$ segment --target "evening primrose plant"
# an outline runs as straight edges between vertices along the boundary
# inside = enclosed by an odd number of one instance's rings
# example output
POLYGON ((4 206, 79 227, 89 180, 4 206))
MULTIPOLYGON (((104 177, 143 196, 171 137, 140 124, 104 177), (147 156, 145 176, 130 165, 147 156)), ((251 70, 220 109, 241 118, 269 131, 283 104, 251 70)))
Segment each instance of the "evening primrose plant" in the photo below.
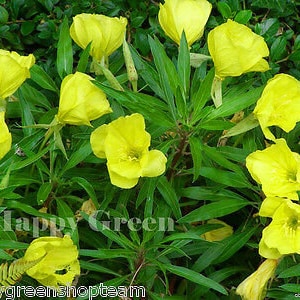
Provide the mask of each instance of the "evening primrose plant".
POLYGON ((0 51, 0 58, 19 68, 20 72, 9 73, 4 64, 0 64, 1 76, 0 90, 3 94, 0 111, 0 279, 2 293, 17 285, 43 286, 58 290, 62 287, 74 287, 72 296, 81 299, 90 299, 96 291, 101 299, 99 287, 110 287, 110 291, 122 287, 122 294, 113 293, 112 299, 250 299, 283 299, 299 288, 297 276, 299 272, 300 237, 298 193, 300 189, 298 142, 299 128, 298 78, 284 73, 275 74, 267 43, 246 20, 227 18, 216 24, 220 18, 211 15, 214 2, 203 0, 166 1, 156 6, 156 18, 151 24, 160 28, 146 39, 150 55, 143 55, 131 44, 132 30, 128 13, 116 15, 80 12, 70 18, 66 16, 59 26, 55 76, 49 75, 41 61, 12 52, 0 51), (76 294, 84 288, 90 288, 86 294, 76 294), (166 46, 171 43, 174 50, 171 54, 166 46), (136 294, 128 295, 134 286, 136 294), (13 79, 15 73, 24 74, 13 79))

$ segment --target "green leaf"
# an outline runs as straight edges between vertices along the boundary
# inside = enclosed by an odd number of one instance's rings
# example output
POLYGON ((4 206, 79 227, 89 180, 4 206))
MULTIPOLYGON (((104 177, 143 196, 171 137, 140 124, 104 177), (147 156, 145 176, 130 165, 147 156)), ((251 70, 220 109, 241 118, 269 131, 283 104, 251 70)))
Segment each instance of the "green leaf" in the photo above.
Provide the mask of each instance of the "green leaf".
POLYGON ((67 75, 72 73, 73 67, 73 58, 72 41, 69 32, 68 19, 66 15, 60 27, 60 31, 59 40, 57 46, 57 70, 60 77, 62 79, 67 75))
POLYGON ((132 256, 136 254, 136 252, 128 249, 99 249, 95 250, 85 249, 80 249, 79 251, 79 255, 82 256, 86 256, 104 260, 106 259, 121 258, 125 258, 129 259, 133 257, 132 256))
POLYGON ((286 269, 279 274, 278 277, 279 278, 284 278, 295 277, 299 277, 300 275, 300 266, 299 264, 294 266, 293 266, 287 269, 286 269))
POLYGON ((234 20, 235 21, 241 24, 245 24, 251 19, 252 15, 252 11, 250 10, 242 10, 238 12, 235 17, 234 20))
POLYGON ((208 178, 214 181, 222 184, 226 186, 243 188, 244 187, 251 188, 252 186, 247 179, 247 177, 241 173, 236 173, 222 170, 214 168, 208 167, 202 167, 200 170, 200 175, 204 177, 208 178))
POLYGON ((202 110, 205 105, 211 98, 211 88, 212 84, 215 74, 214 69, 211 69, 207 74, 203 81, 199 82, 199 87, 196 93, 191 94, 191 101, 193 105, 193 110, 191 122, 193 124, 199 121, 199 117, 202 112, 202 110))
POLYGON ((211 279, 206 277, 199 273, 189 269, 180 266, 176 266, 168 264, 164 264, 163 267, 172 273, 184 278, 185 278, 190 281, 217 291, 227 296, 227 292, 225 288, 218 283, 211 279))
POLYGON ((89 59, 89 56, 91 45, 92 42, 91 41, 81 54, 80 57, 77 68, 77 71, 80 72, 85 73, 86 71, 89 59))
POLYGON ((53 91, 59 94, 59 90, 56 85, 55 83, 47 73, 41 67, 36 64, 34 64, 30 69, 31 79, 40 86, 45 89, 53 91))
POLYGON ((217 119, 215 118, 229 116, 246 108, 255 103, 259 98, 262 92, 264 87, 262 85, 261 87, 253 89, 241 95, 233 96, 229 98, 225 96, 223 99, 223 103, 219 108, 215 109, 208 115, 206 120, 217 119))
POLYGON ((52 189, 52 184, 50 182, 46 182, 40 186, 37 193, 37 203, 40 205, 47 199, 52 189))
POLYGON ((71 235, 72 239, 76 245, 79 245, 79 236, 76 222, 74 217, 74 213, 72 210, 64 200, 56 199, 57 206, 58 212, 58 216, 64 219, 64 223, 61 229, 64 233, 65 234, 69 233, 71 235))
POLYGON ((200 174, 200 171, 202 163, 202 151, 203 151, 201 139, 197 137, 190 137, 189 142, 192 156, 193 164, 193 182, 196 181, 200 174))
POLYGON ((91 154, 92 151, 91 146, 89 141, 83 141, 80 147, 74 152, 72 154, 69 159, 63 167, 61 171, 60 176, 61 176, 68 170, 74 167, 80 163, 87 157, 91 154))
POLYGON ((20 242, 9 240, 1 240, 0 247, 0 249, 11 249, 15 250, 20 249, 24 249, 28 248, 28 244, 20 242))
POLYGON ((97 263, 94 263, 81 260, 80 263, 81 268, 87 270, 94 271, 98 273, 110 274, 115 276, 119 277, 122 276, 118 273, 111 270, 107 268, 103 267, 97 263))
POLYGON ((233 199, 227 200, 225 197, 222 201, 218 201, 213 203, 204 205, 194 210, 177 221, 180 223, 189 223, 207 220, 224 216, 232 213, 252 203, 242 199, 233 199))
POLYGON ((179 50, 177 67, 178 71, 178 76, 182 86, 184 90, 184 94, 187 98, 189 93, 190 79, 191 68, 190 65, 190 53, 186 38, 184 31, 183 30, 180 42, 179 50))
POLYGON ((270 51, 270 56, 273 62, 274 61, 279 60, 283 58, 285 56, 286 52, 287 40, 285 36, 278 36, 271 46, 270 51))
POLYGON ((162 44, 158 40, 157 38, 153 39, 149 35, 149 42, 153 57, 156 68, 158 72, 160 82, 160 86, 162 87, 164 94, 164 99, 168 104, 171 114, 174 120, 177 120, 177 115, 174 100, 174 96, 176 93, 177 88, 179 84, 179 79, 177 71, 173 63, 169 58, 166 53, 162 44))
POLYGON ((196 261, 192 268, 195 271, 200 272, 212 264, 216 264, 221 263, 234 255, 238 250, 242 248, 245 244, 255 232, 257 230, 256 226, 239 233, 236 233, 219 242, 212 243, 212 246, 207 249, 196 261))
POLYGON ((81 212, 81 214, 86 221, 88 221, 90 226, 93 226, 94 230, 96 230, 100 232, 110 240, 116 243, 120 246, 125 249, 135 249, 135 245, 127 238, 121 233, 114 232, 114 231, 107 226, 102 222, 99 221, 94 217, 91 218, 90 216, 83 212, 81 212))
POLYGON ((166 202, 172 210, 176 218, 179 219, 181 216, 181 212, 179 204, 179 199, 175 191, 171 185, 167 180, 166 177, 162 176, 159 180, 157 184, 157 187, 160 193, 163 197, 166 202))
POLYGON ((84 178, 80 177, 73 177, 71 181, 80 185, 87 193, 96 207, 97 208, 99 207, 99 203, 97 197, 97 196, 93 187, 93 185, 84 178))
POLYGON ((218 2, 217 5, 217 7, 223 18, 227 19, 231 17, 232 13, 230 6, 225 2, 218 2))
POLYGON ((9 15, 8 11, 2 6, 0 6, 0 24, 4 24, 7 23, 9 15))
POLYGON ((114 98, 119 103, 133 112, 137 112, 142 114, 146 118, 158 125, 168 128, 173 127, 173 121, 170 117, 168 113, 168 108, 165 103, 152 96, 140 93, 137 93, 129 91, 118 91, 114 89, 104 85, 94 80, 94 84, 101 88, 106 94, 114 98))

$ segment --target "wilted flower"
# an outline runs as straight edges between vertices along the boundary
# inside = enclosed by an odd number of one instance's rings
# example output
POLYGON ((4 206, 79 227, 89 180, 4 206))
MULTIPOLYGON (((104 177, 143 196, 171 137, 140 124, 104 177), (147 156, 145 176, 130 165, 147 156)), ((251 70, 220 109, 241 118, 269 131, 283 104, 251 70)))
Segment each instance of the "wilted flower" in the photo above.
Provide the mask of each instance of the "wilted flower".
POLYGON ((272 259, 267 259, 260 265, 258 269, 243 281, 236 289, 236 293, 241 296, 243 300, 263 300, 265 296, 266 292, 266 286, 269 279, 273 276, 275 271, 278 264, 278 260, 272 259))
POLYGON ((145 131, 145 124, 143 115, 136 113, 129 116, 121 117, 107 125, 103 125, 97 128, 91 135, 91 145, 94 153, 98 158, 107 158, 107 166, 112 184, 122 188, 132 188, 138 183, 139 177, 155 177, 161 175, 165 170, 166 158, 162 152, 158 150, 149 150, 151 137, 149 133, 145 131))
POLYGON ((183 30, 185 33, 188 45, 191 46, 194 42, 202 37, 206 23, 209 17, 212 7, 212 6, 208 1, 204 0, 165 0, 165 4, 160 4, 160 8, 158 16, 159 22, 166 35, 179 45, 183 30))
POLYGON ((21 85, 26 79, 30 77, 30 73, 29 70, 35 62, 35 58, 34 58, 33 54, 26 56, 21 56, 15 52, 11 52, 4 50, 0 49, 0 98, 3 99, 12 95, 21 85))
POLYGON ((239 76, 244 73, 254 71, 264 72, 270 69, 267 61, 262 57, 267 57, 269 54, 269 50, 266 43, 262 37, 252 32, 251 29, 246 26, 231 20, 229 20, 225 23, 218 26, 209 32, 208 37, 208 45, 209 51, 214 63, 216 77, 223 78, 229 76, 239 76))
POLYGON ((127 23, 127 19, 123 17, 118 18, 116 17, 109 17, 104 15, 96 14, 91 14, 84 13, 77 15, 73 18, 73 22, 70 28, 70 34, 75 43, 79 45, 82 49, 86 48, 90 42, 92 42, 90 51, 90 55, 98 62, 104 60, 122 45, 126 30, 127 23))
POLYGON ((300 119, 300 82, 292 76, 285 74, 277 74, 274 78, 270 79, 265 87, 261 97, 257 102, 254 114, 258 120, 264 134, 267 139, 274 140, 275 138, 268 127, 273 125, 278 126, 286 132, 288 132, 292 130, 300 119))
POLYGON ((233 227, 224 222, 220 220, 216 219, 212 219, 207 221, 207 224, 219 224, 223 226, 223 227, 218 228, 207 232, 202 235, 203 238, 208 241, 212 242, 216 241, 220 241, 232 235, 233 233, 233 227))
POLYGON ((300 205, 296 204, 289 200, 290 201, 283 201, 281 205, 277 208, 272 217, 272 222, 263 230, 262 237, 261 241, 259 245, 259 252, 261 256, 268 258, 277 258, 283 255, 296 253, 300 254, 300 205))
POLYGON ((93 78, 81 72, 77 72, 74 74, 70 74, 63 79, 61 86, 59 107, 57 117, 58 122, 63 124, 80 125, 91 125, 90 121, 98 118, 105 114, 112 112, 108 101, 104 92, 92 83, 93 78))
POLYGON ((276 143, 265 149, 256 151, 250 154, 246 159, 246 165, 251 175, 258 183, 262 184, 262 190, 267 197, 272 196, 285 197, 290 199, 299 200, 297 191, 300 191, 300 154, 291 151, 287 145, 285 139, 277 139, 276 143))
POLYGON ((73 243, 70 237, 66 235, 62 238, 58 237, 41 237, 34 240, 32 242, 27 249, 23 259, 26 261, 32 261, 42 259, 35 265, 26 271, 28 275, 35 279, 40 283, 46 286, 57 288, 60 286, 66 286, 70 285, 74 279, 74 277, 80 274, 80 267, 78 259, 78 252, 77 248, 73 243))
POLYGON ((12 137, 5 122, 5 111, 0 111, 0 159, 2 159, 11 148, 12 141, 12 137))

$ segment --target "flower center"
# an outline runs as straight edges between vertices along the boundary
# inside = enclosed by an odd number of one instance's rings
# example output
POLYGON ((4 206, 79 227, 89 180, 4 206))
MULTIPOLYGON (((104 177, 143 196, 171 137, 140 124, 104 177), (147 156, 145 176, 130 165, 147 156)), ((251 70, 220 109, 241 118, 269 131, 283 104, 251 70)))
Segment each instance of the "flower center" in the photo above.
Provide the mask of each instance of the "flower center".
POLYGON ((138 161, 140 158, 141 157, 141 153, 138 151, 134 149, 131 149, 128 153, 128 160, 133 161, 138 161))
POLYGON ((296 216, 291 216, 293 217, 289 218, 288 223, 288 227, 294 230, 297 230, 299 225, 300 225, 299 222, 298 217, 296 216))

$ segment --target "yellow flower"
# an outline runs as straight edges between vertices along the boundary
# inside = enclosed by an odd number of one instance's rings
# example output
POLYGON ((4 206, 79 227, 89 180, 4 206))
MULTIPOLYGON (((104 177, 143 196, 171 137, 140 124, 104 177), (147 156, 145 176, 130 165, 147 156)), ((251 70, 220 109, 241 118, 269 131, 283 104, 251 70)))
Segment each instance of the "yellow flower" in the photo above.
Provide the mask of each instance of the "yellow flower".
POLYGON ((21 85, 26 79, 30 77, 30 73, 29 70, 35 62, 35 58, 34 58, 33 54, 26 56, 21 56, 15 52, 11 52, 4 50, 0 49, 0 98, 3 99, 12 95, 21 85))
POLYGON ((300 191, 300 154, 291 151, 287 145, 285 139, 278 139, 275 144, 261 151, 259 150, 252 153, 246 158, 246 165, 252 177, 260 184, 262 184, 262 190, 267 197, 272 196, 284 197, 295 200, 299 199, 297 191, 300 191))
POLYGON ((179 45, 183 30, 185 33, 188 44, 190 46, 197 40, 201 38, 203 34, 205 26, 211 12, 212 6, 208 1, 204 0, 165 0, 165 4, 160 4, 160 9, 158 15, 159 22, 166 35, 179 45))
POLYGON ((300 205, 296 204, 289 200, 290 201, 285 201, 277 208, 272 217, 272 222, 263 230, 262 237, 261 241, 259 245, 259 252, 261 256, 268 258, 277 258, 283 255, 296 253, 300 254, 300 205))
POLYGON ((106 97, 105 93, 91 82, 93 78, 81 72, 77 72, 74 74, 70 74, 63 79, 61 87, 59 107, 57 117, 58 122, 63 124, 80 125, 86 125, 91 126, 90 121, 98 118, 105 114, 109 113, 112 111, 106 97))
POLYGON ((78 252, 77 248, 73 243, 70 237, 66 235, 62 238, 58 237, 43 237, 35 239, 29 246, 26 251, 23 259, 26 261, 33 261, 41 258, 40 261, 26 272, 30 276, 45 286, 57 288, 60 286, 67 286, 72 284, 74 277, 80 274, 80 267, 78 259, 78 252))
POLYGON ((267 259, 260 265, 258 269, 243 281, 236 289, 236 293, 241 296, 243 300, 263 300, 266 293, 266 286, 269 279, 273 276, 275 271, 278 264, 278 260, 272 259, 267 259))
POLYGON ((138 183, 139 177, 155 177, 161 175, 165 170, 166 158, 162 152, 157 150, 148 150, 150 143, 151 137, 149 133, 145 131, 145 124, 143 115, 136 113, 129 116, 121 117, 107 125, 103 125, 96 129, 91 135, 91 144, 94 154, 98 157, 107 159, 107 166, 112 184, 122 188, 132 188, 138 183))
POLYGON ((233 233, 233 227, 220 220, 216 219, 212 219, 207 221, 207 224, 218 224, 223 225, 223 227, 212 230, 205 233, 201 236, 206 240, 212 242, 216 241, 220 241, 232 235, 233 233))
POLYGON ((229 20, 225 23, 218 26, 209 32, 208 37, 208 48, 214 63, 216 77, 223 78, 229 76, 239 76, 244 73, 254 71, 264 72, 270 69, 267 61, 262 58, 269 56, 269 50, 266 43, 262 37, 254 33, 246 26, 231 20, 229 20))
POLYGON ((70 34, 75 43, 83 49, 87 47, 90 42, 92 42, 91 46, 90 55, 98 61, 106 58, 110 55, 122 45, 126 30, 127 23, 127 19, 123 17, 118 18, 116 17, 109 17, 104 15, 96 14, 91 14, 84 13, 77 15, 73 18, 73 22, 70 28, 70 34))
POLYGON ((11 148, 12 141, 12 137, 5 122, 5 111, 0 111, 0 159, 2 159, 11 148))
POLYGON ((260 99, 258 100, 254 113, 259 122, 266 139, 275 140, 274 136, 271 132, 268 127, 273 125, 278 126, 286 132, 288 132, 292 130, 300 119, 300 82, 292 76, 285 74, 277 74, 275 77, 269 80, 264 90, 260 99))

